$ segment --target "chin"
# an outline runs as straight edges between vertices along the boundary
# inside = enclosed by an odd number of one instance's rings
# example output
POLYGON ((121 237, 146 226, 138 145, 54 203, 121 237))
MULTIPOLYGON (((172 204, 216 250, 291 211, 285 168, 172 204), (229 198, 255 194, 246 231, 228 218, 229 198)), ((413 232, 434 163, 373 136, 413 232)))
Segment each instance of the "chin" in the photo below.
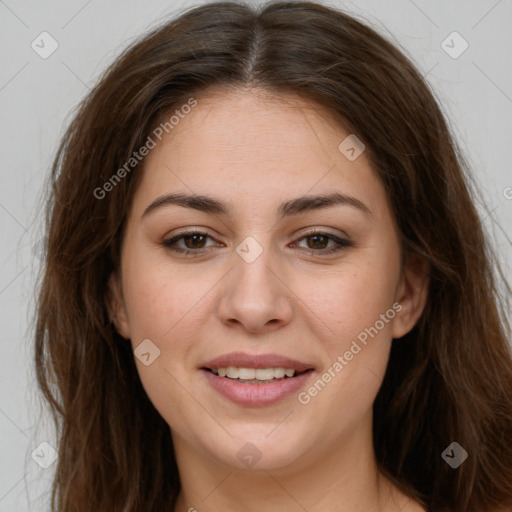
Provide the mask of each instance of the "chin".
POLYGON ((305 431, 303 437, 297 433, 291 434, 286 430, 279 431, 279 426, 266 424, 259 426, 253 426, 243 429, 243 433, 228 429, 233 436, 225 441, 225 450, 219 450, 220 445, 216 444, 212 447, 215 452, 213 456, 227 465, 239 469, 244 469, 253 471, 260 470, 269 470, 284 469, 288 467, 292 467, 312 442, 305 431))

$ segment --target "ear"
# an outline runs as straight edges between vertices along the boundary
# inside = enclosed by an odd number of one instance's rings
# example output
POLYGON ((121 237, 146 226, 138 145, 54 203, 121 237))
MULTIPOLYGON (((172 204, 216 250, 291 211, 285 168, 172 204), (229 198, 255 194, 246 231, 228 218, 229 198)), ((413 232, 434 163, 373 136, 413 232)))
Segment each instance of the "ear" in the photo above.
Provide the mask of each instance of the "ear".
POLYGON ((125 339, 130 339, 130 332, 128 319, 122 293, 122 288, 119 281, 119 276, 113 271, 108 281, 107 298, 107 309, 117 332, 125 339))
POLYGON ((430 265, 422 258, 416 254, 410 254, 408 257, 402 273, 401 280, 397 289, 396 300, 403 308, 397 314, 393 323, 393 338, 400 338, 409 332, 416 324, 424 310, 428 296, 428 291, 430 280, 429 275, 430 265))

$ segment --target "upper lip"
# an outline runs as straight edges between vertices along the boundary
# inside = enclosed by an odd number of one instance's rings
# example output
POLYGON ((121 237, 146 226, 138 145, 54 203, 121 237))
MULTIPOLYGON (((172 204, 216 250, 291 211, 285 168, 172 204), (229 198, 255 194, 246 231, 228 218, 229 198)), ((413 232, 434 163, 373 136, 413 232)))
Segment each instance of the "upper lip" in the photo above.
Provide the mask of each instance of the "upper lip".
POLYGON ((276 354, 250 354, 242 352, 235 352, 219 356, 201 365, 201 368, 216 370, 219 368, 225 368, 230 366, 237 367, 260 369, 267 368, 274 368, 279 367, 293 369, 297 372, 303 372, 310 369, 315 369, 312 365, 284 356, 276 354))

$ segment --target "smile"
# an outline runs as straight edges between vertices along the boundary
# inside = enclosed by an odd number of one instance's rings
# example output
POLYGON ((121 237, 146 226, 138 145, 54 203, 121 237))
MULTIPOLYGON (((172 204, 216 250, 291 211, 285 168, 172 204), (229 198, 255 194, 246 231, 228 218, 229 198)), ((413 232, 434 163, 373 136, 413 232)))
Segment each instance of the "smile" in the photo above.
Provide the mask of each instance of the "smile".
POLYGON ((295 369, 279 367, 273 368, 249 368, 229 366, 230 367, 220 367, 216 370, 211 370, 214 374, 241 382, 247 384, 256 384, 294 377, 295 373, 295 369))
POLYGON ((211 388, 222 397, 238 405, 248 407, 258 407, 271 405, 283 400, 297 392, 315 372, 315 368, 309 364, 276 354, 250 354, 238 352, 220 356, 203 364, 198 368, 211 388))

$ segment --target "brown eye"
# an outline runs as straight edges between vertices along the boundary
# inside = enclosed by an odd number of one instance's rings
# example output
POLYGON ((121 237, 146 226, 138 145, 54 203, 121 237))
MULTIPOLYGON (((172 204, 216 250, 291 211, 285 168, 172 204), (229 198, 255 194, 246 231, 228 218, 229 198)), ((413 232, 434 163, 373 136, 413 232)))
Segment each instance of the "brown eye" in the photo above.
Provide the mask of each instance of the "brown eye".
POLYGON ((192 235, 184 236, 183 239, 184 243, 186 247, 192 249, 203 248, 204 242, 206 237, 204 235, 200 234, 194 234, 192 235))
POLYGON ((312 241, 312 243, 307 245, 309 248, 314 249, 325 249, 326 244, 328 244, 329 240, 328 236, 315 234, 316 235, 312 235, 305 237, 310 241, 312 241))
POLYGON ((169 239, 163 241, 162 245, 172 251, 185 254, 194 253, 200 253, 206 250, 205 243, 207 239, 214 239, 206 233, 193 231, 191 232, 182 233, 169 239), (182 247, 178 244, 182 242, 182 247))
MULTIPOLYGON (((162 242, 163 246, 174 252, 185 254, 200 254, 206 251, 208 247, 205 244, 207 239, 214 239, 206 233, 193 231, 180 234, 162 242)), ((312 232, 301 237, 297 242, 306 240, 307 247, 302 247, 303 249, 308 250, 313 254, 323 255, 333 253, 341 250, 347 247, 354 246, 351 242, 328 233, 318 232, 312 232), (334 244, 329 246, 330 241, 334 244)), ((299 246, 295 241, 292 246, 299 246)))
MULTIPOLYGON (((307 247, 303 248, 314 254, 330 254, 341 250, 347 247, 354 246, 349 240, 340 238, 332 234, 314 231, 303 236, 297 241, 306 240, 307 247), (333 242, 334 245, 328 246, 329 242, 333 242)), ((295 242, 293 246, 298 245, 295 242)))

